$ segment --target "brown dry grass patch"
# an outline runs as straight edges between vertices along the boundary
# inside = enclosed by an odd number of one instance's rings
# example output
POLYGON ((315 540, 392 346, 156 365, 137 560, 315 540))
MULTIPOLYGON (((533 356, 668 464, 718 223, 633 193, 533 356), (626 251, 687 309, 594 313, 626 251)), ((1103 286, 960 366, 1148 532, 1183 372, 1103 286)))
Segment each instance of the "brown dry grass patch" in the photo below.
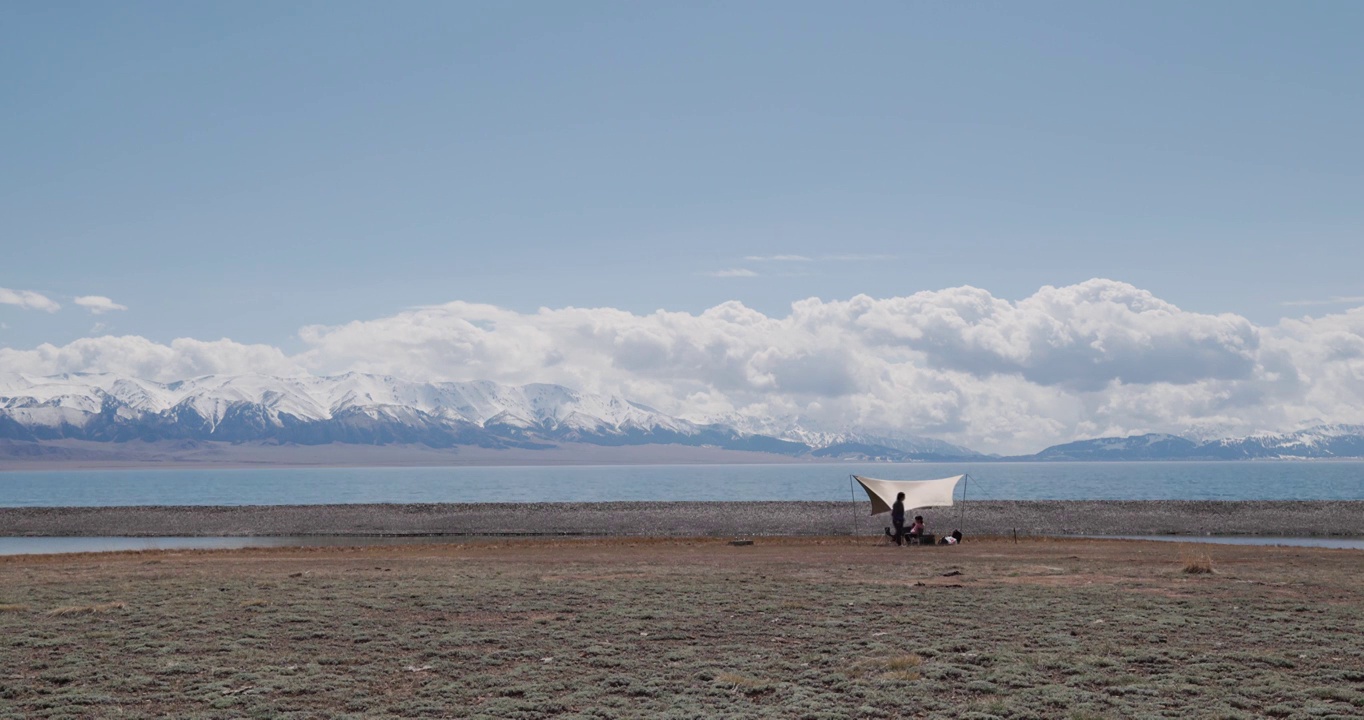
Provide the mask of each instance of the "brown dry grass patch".
POLYGON ((726 672, 718 674, 715 678, 716 683, 738 690, 747 691, 755 690, 767 684, 767 681, 735 673, 726 672))
POLYGON ((57 617, 84 614, 95 614, 126 609, 127 603, 119 601, 114 602, 77 606, 77 605, 57 607, 45 613, 49 616, 57 617))
POLYGON ((24 604, 0 604, 0 612, 25 612, 29 611, 30 607, 24 604))
POLYGON ((856 663, 849 668, 846 674, 853 679, 872 677, 882 680, 914 681, 921 677, 919 669, 923 663, 923 658, 916 654, 911 653, 870 659, 856 663))
POLYGON ((1358 716, 1364 657, 1357 649, 1364 585, 1357 551, 1218 546, 1216 575, 1183 575, 1180 552, 1204 549, 1151 542, 1097 541, 965 544, 946 552, 894 552, 870 544, 760 543, 748 549, 683 541, 620 547, 566 542, 552 553, 536 543, 467 546, 449 553, 395 546, 362 552, 277 550, 160 556, 165 563, 148 569, 145 557, 73 558, 0 566, 0 586, 14 589, 5 602, 30 604, 33 614, 0 613, 0 664, 16 677, 0 681, 0 717, 453 717, 653 716, 847 719, 879 713, 887 717, 1137 717, 1171 713, 1170 697, 1185 717, 1268 717, 1293 707, 1339 717, 1358 716), (103 615, 45 618, 47 608, 127 598, 127 609, 103 615), (961 580, 961 588, 888 589, 886 578, 961 580))
POLYGON ((1185 551, 1181 558, 1183 563, 1182 572, 1189 574, 1210 574, 1214 573, 1213 562, 1211 556, 1206 553, 1194 553, 1185 551))

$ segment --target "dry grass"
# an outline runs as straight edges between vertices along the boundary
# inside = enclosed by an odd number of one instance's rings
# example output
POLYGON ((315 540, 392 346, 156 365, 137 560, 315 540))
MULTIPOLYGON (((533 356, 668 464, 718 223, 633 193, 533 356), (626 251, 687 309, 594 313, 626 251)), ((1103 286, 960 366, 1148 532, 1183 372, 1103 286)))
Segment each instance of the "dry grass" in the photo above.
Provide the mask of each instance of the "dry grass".
POLYGON ((27 612, 30 610, 30 606, 23 604, 0 604, 0 612, 16 612, 14 613, 27 612))
POLYGON ((109 612, 115 610, 124 610, 128 607, 127 603, 119 601, 106 603, 77 606, 73 605, 69 606, 61 606, 48 611, 45 615, 56 617, 86 614, 95 614, 109 612))
POLYGON ((750 693, 758 692, 770 685, 769 681, 729 672, 724 672, 716 675, 714 682, 719 685, 739 692, 750 693))
POLYGON ((894 654, 893 655, 868 659, 853 664, 846 672, 847 676, 854 679, 869 678, 910 682, 920 679, 921 675, 919 669, 923 663, 923 659, 919 654, 894 654))
POLYGON ((1213 561, 1211 555, 1204 553, 1197 553, 1186 551, 1181 556, 1183 565, 1182 570, 1185 574, 1210 574, 1214 573, 1213 561))
POLYGON ((1295 548, 1216 548, 1217 573, 1184 576, 1169 545, 1121 541, 971 542, 950 550, 907 552, 844 540, 773 540, 735 549, 718 540, 668 542, 505 542, 438 547, 167 553, 115 556, 38 557, 0 562, 5 602, 42 609, 115 597, 127 604, 82 605, 69 615, 0 613, 0 720, 113 717, 447 718, 532 720, 645 717, 855 720, 868 717, 964 718, 1239 717, 1360 717, 1364 710, 1364 582, 1359 552, 1295 548))

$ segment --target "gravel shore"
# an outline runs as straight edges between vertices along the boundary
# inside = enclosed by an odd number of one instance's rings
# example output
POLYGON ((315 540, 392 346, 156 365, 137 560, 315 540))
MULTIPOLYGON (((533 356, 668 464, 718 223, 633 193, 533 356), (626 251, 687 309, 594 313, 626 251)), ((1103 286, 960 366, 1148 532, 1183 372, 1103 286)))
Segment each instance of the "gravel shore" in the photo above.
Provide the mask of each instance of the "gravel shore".
MULTIPOLYGON (((889 515, 871 516, 866 502, 619 502, 613 503, 487 504, 370 504, 279 506, 187 506, 0 508, 0 536, 170 536, 461 535, 729 536, 881 534, 889 515)), ((959 527, 968 535, 1192 535, 1251 535, 1297 537, 1348 537, 1364 535, 1364 501, 973 501, 959 507, 922 510, 930 531, 941 535, 959 527)))

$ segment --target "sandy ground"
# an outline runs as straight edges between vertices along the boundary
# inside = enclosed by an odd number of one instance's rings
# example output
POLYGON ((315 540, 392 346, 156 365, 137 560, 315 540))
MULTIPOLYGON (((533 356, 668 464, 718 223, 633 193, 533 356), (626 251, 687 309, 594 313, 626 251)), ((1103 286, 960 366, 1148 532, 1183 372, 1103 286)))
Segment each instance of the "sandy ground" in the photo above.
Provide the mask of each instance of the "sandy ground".
POLYGON ((1364 556, 1360 551, 1068 539, 982 540, 951 548, 893 548, 871 538, 759 538, 749 547, 718 539, 524 539, 406 547, 126 553, 0 558, 0 718, 172 717, 181 718, 846 718, 1356 718, 1364 715, 1364 556))
MULTIPOLYGON (((879 535, 889 523, 888 515, 870 516, 868 503, 832 502, 615 502, 611 503, 351 505, 206 507, 0 508, 0 536, 284 536, 307 535, 577 535, 604 536, 798 536, 879 535)), ((1296 537, 1350 537, 1364 534, 1364 501, 1298 502, 1244 501, 974 501, 954 508, 923 511, 930 531, 941 535, 959 527, 967 536, 1100 535, 1254 535, 1296 537)))

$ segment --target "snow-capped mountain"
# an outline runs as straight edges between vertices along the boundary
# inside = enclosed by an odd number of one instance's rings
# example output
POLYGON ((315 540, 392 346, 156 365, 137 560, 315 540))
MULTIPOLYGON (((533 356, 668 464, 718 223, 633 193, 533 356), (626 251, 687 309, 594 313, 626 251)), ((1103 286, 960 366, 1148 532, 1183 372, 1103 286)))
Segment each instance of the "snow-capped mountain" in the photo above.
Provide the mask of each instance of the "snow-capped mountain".
POLYGON ((736 414, 730 414, 712 420, 746 433, 769 436, 802 444, 814 449, 814 456, 836 456, 850 459, 861 458, 872 460, 923 460, 971 458, 982 459, 989 457, 974 450, 937 439, 885 430, 872 430, 860 427, 854 427, 832 430, 802 417, 752 417, 736 414))
POLYGON ((1164 434, 1147 434, 1121 438, 1101 438, 1067 443, 1049 447, 1026 459, 1043 460, 1133 460, 1166 459, 1187 457, 1199 444, 1179 436, 1164 434))
POLYGON ((1290 433, 1260 433, 1246 437, 1198 440, 1173 435, 1151 434, 1121 438, 1102 438, 1074 442, 1050 447, 1034 455, 1010 459, 1043 460, 1158 460, 1203 459, 1228 460, 1255 459, 1364 458, 1364 425, 1322 425, 1290 433))
POLYGON ((1203 443, 1200 447, 1209 453, 1228 459, 1251 458, 1353 458, 1364 457, 1364 425, 1347 425, 1334 424, 1318 426, 1290 433, 1260 433, 1237 439, 1226 439, 1203 443))
MULTIPOLYGON (((585 393, 549 383, 512 386, 489 382, 415 382, 387 376, 353 373, 338 376, 285 378, 259 375, 207 376, 166 384, 109 374, 73 374, 45 377, 0 373, 0 441, 39 441, 69 439, 93 441, 174 440, 287 443, 312 446, 334 442, 377 445, 410 443, 442 448, 469 445, 533 450, 564 442, 597 445, 675 444, 768 452, 794 456, 873 461, 972 460, 998 459, 935 439, 858 428, 826 429, 799 418, 758 418, 736 414, 720 418, 680 419, 616 396, 585 393)), ((1290 433, 1262 433, 1240 438, 1199 439, 1163 434, 1086 440, 1059 445, 1013 460, 1100 460, 1342 458, 1364 458, 1364 425, 1322 425, 1290 433)))
POLYGON ((721 424, 689 422, 615 396, 596 395, 549 384, 510 386, 490 382, 422 383, 386 376, 351 373, 342 376, 285 378, 256 375, 208 376, 166 384, 107 374, 74 374, 46 377, 0 373, 0 439, 47 440, 66 438, 101 441, 168 440, 274 441, 310 445, 337 442, 373 444, 419 443, 436 447, 463 445, 534 448, 565 441, 605 445, 668 443, 798 454, 811 450, 802 444, 739 431, 721 424))

